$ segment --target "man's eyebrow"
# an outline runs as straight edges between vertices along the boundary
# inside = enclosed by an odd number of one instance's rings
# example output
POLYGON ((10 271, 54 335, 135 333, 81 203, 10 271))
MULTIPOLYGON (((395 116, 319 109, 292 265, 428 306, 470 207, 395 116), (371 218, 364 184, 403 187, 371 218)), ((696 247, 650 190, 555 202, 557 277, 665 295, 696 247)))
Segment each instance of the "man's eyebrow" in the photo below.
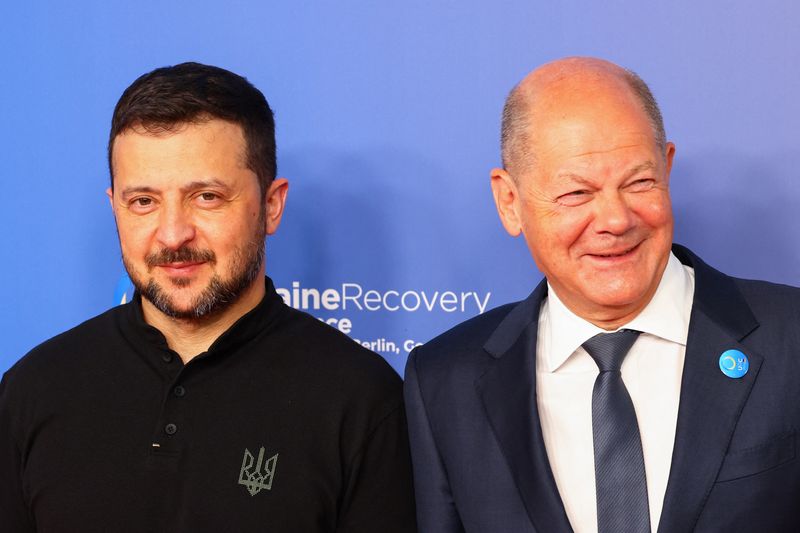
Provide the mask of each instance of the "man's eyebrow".
POLYGON ((558 172, 557 177, 560 178, 567 179, 580 184, 585 185, 592 185, 592 183, 586 178, 578 174, 568 171, 558 172))
POLYGON ((157 192, 157 190, 151 187, 147 186, 134 186, 130 187, 127 187, 121 191, 120 196, 122 200, 127 200, 131 196, 138 193, 146 193, 151 194, 157 192))
POLYGON ((184 193, 206 188, 213 188, 222 189, 226 191, 230 190, 230 186, 221 180, 216 178, 212 178, 205 180, 195 180, 181 187, 181 191, 184 193))
MULTIPOLYGON (((567 171, 562 171, 557 174, 557 178, 568 179, 579 184, 592 185, 592 182, 588 179, 578 174, 567 171)), ((625 180, 641 172, 656 168, 655 164, 651 161, 646 161, 626 171, 625 180)))
MULTIPOLYGON (((185 193, 207 188, 216 188, 226 191, 230 190, 230 186, 221 180, 215 178, 205 180, 195 180, 181 187, 181 192, 185 193)), ((159 192, 158 189, 148 186, 130 186, 132 187, 127 187, 121 191, 120 196, 123 200, 127 200, 132 195, 141 193, 150 194, 154 194, 159 192)))
POLYGON ((651 170, 656 168, 655 163, 651 161, 647 161, 634 167, 626 173, 626 178, 632 177, 637 174, 646 170, 651 170))

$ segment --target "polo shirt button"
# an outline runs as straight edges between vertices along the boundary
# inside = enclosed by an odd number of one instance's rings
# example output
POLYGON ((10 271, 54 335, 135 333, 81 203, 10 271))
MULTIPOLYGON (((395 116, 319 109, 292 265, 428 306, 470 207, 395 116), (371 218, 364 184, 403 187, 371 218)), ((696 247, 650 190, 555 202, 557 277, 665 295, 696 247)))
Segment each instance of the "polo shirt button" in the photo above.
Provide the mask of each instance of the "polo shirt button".
POLYGON ((177 397, 181 397, 185 396, 186 392, 186 390, 183 386, 179 385, 173 389, 173 394, 177 397))
POLYGON ((177 428, 176 424, 172 423, 169 423, 165 426, 164 430, 167 435, 173 435, 177 432, 177 428))
POLYGON ((173 356, 169 353, 162 353, 161 357, 162 359, 165 363, 169 363, 172 362, 173 358, 173 356))

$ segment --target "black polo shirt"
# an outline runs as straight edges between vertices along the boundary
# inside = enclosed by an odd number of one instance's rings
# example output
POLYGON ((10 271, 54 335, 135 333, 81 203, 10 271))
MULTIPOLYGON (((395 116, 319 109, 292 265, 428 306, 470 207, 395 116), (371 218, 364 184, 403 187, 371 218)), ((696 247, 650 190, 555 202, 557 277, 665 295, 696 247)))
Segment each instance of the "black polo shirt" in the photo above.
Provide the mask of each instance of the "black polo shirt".
POLYGON ((310 316, 286 306, 267 278, 267 294, 260 304, 219 337, 207 351, 184 365, 178 355, 169 349, 162 334, 144 322, 138 297, 36 347, 5 374, 0 387, 0 528, 4 532, 263 532, 402 532, 415 530, 411 470, 399 377, 384 360, 310 316))

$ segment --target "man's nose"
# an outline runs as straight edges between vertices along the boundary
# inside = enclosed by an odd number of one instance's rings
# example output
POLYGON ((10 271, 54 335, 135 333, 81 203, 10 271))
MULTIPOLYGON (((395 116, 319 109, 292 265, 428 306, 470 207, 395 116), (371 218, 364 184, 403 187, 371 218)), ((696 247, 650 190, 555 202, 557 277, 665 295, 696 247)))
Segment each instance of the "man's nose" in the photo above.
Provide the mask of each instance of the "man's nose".
POLYGON ((177 249, 194 239, 195 235, 195 228, 191 214, 184 206, 178 205, 173 206, 164 206, 160 213, 158 229, 156 236, 161 245, 168 249, 177 249))
POLYGON ((596 200, 595 207, 595 215, 593 223, 594 228, 597 233, 608 233, 616 235, 621 235, 628 231, 635 223, 635 216, 627 202, 623 193, 619 191, 611 191, 599 195, 596 200))

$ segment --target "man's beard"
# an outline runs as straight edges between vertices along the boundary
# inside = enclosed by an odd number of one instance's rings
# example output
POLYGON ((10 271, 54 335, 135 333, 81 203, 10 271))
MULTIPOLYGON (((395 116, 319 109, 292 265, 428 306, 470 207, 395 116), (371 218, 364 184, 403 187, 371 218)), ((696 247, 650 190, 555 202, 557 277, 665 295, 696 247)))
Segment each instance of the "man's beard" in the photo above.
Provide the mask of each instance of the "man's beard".
MULTIPOLYGON (((245 291, 256 281, 265 257, 265 235, 261 233, 233 252, 228 279, 222 279, 219 274, 214 274, 206 287, 191 303, 187 309, 179 309, 168 292, 151 277, 146 283, 141 279, 131 263, 123 256, 123 263, 136 290, 164 314, 172 318, 188 320, 200 320, 216 315, 237 301, 245 291)), ((206 262, 212 265, 216 264, 216 256, 212 250, 200 250, 184 246, 176 250, 163 249, 144 258, 149 272, 158 265, 179 262, 206 262)), ((169 282, 178 288, 188 286, 192 281, 187 278, 174 278, 169 282)), ((257 227, 263 227, 263 223, 257 227)))

